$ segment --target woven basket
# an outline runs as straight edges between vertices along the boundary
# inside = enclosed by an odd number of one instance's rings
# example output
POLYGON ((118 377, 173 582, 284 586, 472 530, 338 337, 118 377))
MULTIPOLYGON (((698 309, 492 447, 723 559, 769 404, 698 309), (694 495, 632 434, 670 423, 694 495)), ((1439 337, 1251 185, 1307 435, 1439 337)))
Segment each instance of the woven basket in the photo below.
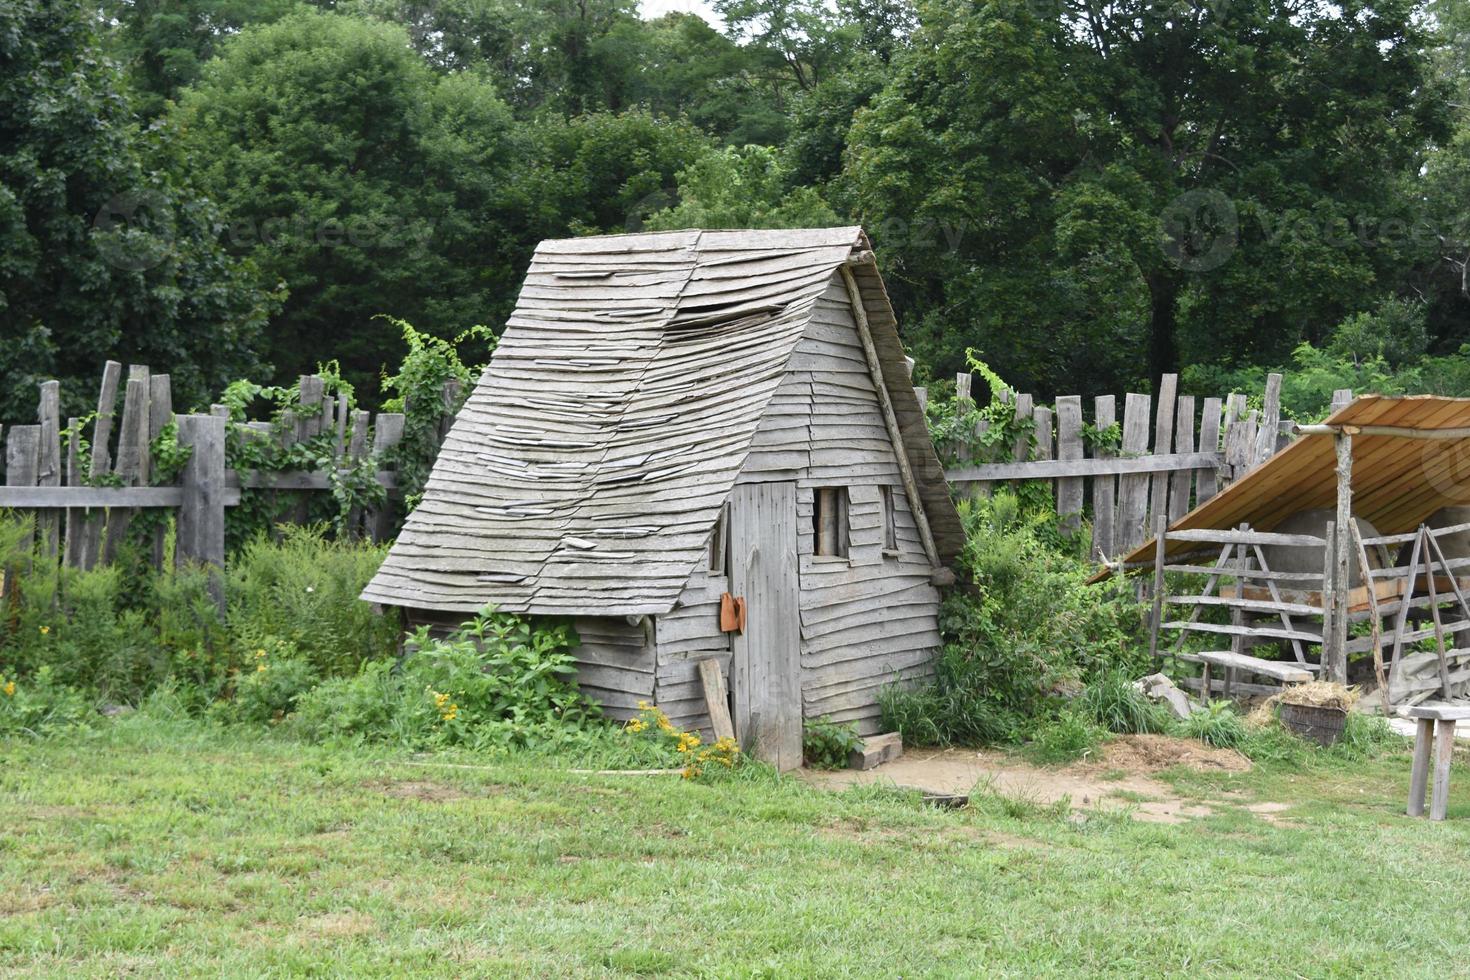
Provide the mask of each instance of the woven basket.
POLYGON ((1278 705, 1278 716, 1285 729, 1325 747, 1335 744, 1340 738, 1344 729, 1347 712, 1341 708, 1292 704, 1284 701, 1278 705))

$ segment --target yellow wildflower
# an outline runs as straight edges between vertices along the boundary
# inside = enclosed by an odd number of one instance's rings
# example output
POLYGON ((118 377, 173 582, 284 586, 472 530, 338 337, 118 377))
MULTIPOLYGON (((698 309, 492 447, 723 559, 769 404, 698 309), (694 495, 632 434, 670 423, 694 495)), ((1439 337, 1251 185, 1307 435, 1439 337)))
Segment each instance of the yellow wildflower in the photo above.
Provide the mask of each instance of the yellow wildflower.
POLYGON ((14 696, 16 689, 16 685, 13 680, 8 682, 1 688, 7 696, 14 696))
POLYGON ((268 669, 266 664, 259 664, 256 669, 258 673, 260 672, 264 672, 268 669))
POLYGON ((265 658, 268 655, 264 649, 258 649, 255 655, 257 659, 265 658))
POLYGON ((627 723, 627 731, 637 734, 645 730, 646 724, 642 719, 636 718, 627 723))
POLYGON ((44 625, 39 628, 39 632, 43 635, 47 635, 50 631, 50 627, 44 625))

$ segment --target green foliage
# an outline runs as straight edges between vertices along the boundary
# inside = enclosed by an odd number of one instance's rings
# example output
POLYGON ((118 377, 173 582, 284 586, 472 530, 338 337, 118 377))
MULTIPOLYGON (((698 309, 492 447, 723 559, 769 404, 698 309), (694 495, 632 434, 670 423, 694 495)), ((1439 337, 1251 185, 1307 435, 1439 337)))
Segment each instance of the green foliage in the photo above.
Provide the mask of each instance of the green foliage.
POLYGON ((1020 741, 1035 720, 1055 712, 1053 692, 1102 678, 1114 671, 1136 674, 1146 668, 1146 643, 1142 642, 1142 614, 1128 583, 1085 584, 1093 569, 1078 544, 1064 539, 1057 527, 1055 514, 1044 510, 1024 512, 1016 496, 1001 491, 988 499, 961 504, 968 538, 960 560, 967 579, 945 597, 940 614, 945 646, 936 668, 936 682, 919 690, 885 690, 882 701, 886 725, 901 731, 907 744, 977 744, 1020 741))
POLYGON ((273 650, 261 648, 253 666, 247 666, 240 675, 230 700, 215 702, 214 709, 217 715, 231 721, 249 724, 275 724, 281 722, 321 680, 321 675, 310 661, 296 653, 288 643, 272 643, 273 650))
POLYGON ((249 652, 283 643, 323 676, 353 672, 362 662, 390 655, 396 646, 396 622, 380 615, 358 597, 381 563, 387 548, 364 543, 328 539, 323 526, 282 526, 279 542, 260 535, 245 545, 230 561, 225 582, 230 633, 237 646, 249 652))
POLYGON ((1205 704, 1202 709, 1191 714, 1189 718, 1181 721, 1179 730, 1182 734, 1218 748, 1241 748, 1247 741, 1250 734, 1242 718, 1229 701, 1214 700, 1205 704))
POLYGON ((803 727, 803 752, 806 765, 813 768, 828 770, 846 769, 851 752, 860 751, 863 741, 853 725, 836 723, 826 718, 806 720, 803 727))
POLYGON ((91 702, 80 692, 59 682, 49 666, 44 666, 23 682, 0 673, 0 737, 26 736, 40 738, 89 729, 94 715, 91 702))
POLYGON ((1170 726, 1171 717, 1164 708, 1152 702, 1134 686, 1133 676, 1126 671, 1112 670, 1100 675, 1089 684, 1074 702, 1083 715, 1109 732, 1120 734, 1153 733, 1165 732, 1170 726))
POLYGON ((401 331, 407 350, 396 374, 383 380, 383 389, 393 395, 384 405, 383 410, 401 412, 405 415, 403 439, 392 451, 391 458, 407 508, 411 511, 421 497, 440 444, 439 435, 446 421, 456 415, 472 389, 477 369, 464 365, 458 349, 469 340, 479 341, 487 347, 486 358, 493 349, 495 338, 488 328, 476 327, 448 341, 419 331, 403 320, 390 320, 401 331), (451 382, 456 386, 460 396, 451 402, 445 399, 445 384, 451 382))
POLYGON ((251 265, 228 256, 217 239, 217 209, 195 190, 163 133, 137 130, 120 72, 103 52, 95 6, 76 0, 17 0, 0 5, 0 312, 6 326, 0 361, 0 420, 34 417, 36 381, 62 379, 63 415, 83 413, 88 393, 95 391, 97 366, 104 357, 169 365, 176 399, 198 399, 229 375, 254 368, 264 319, 278 306, 273 283, 259 279, 251 265))
POLYGON ((411 653, 395 669, 386 661, 366 662, 354 677, 335 679, 317 687, 302 699, 294 725, 311 738, 393 742, 410 746, 459 745, 479 748, 526 744, 548 731, 576 727, 599 713, 580 693, 573 682, 575 666, 569 651, 576 638, 567 625, 533 625, 525 619, 485 611, 442 640, 421 629, 410 642, 411 653))
POLYGON ((813 188, 788 189, 788 173, 773 148, 750 145, 710 151, 678 174, 679 204, 652 215, 645 224, 649 230, 696 228, 785 228, 828 227, 840 223, 836 215, 813 188))
POLYGON ((1027 754, 1036 761, 1044 764, 1057 765, 1073 762, 1088 755, 1106 736, 1106 731, 1094 722, 1084 707, 1070 705, 1038 724, 1026 749, 1027 754))

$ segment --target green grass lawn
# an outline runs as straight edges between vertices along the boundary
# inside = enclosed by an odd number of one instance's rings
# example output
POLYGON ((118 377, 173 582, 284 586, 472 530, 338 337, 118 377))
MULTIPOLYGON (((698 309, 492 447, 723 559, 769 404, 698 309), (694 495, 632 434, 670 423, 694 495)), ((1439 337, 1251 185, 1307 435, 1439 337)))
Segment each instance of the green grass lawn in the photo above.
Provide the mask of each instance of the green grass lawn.
POLYGON ((389 752, 325 750, 272 739, 250 740, 199 724, 133 717, 91 737, 0 744, 0 973, 7 975, 397 975, 700 974, 728 976, 1043 974, 1464 975, 1470 968, 1470 776, 1459 765, 1449 821, 1436 825, 1402 816, 1408 755, 1302 771, 1166 775, 1181 794, 1210 800, 1213 815, 1173 827, 985 800, 965 811, 937 811, 896 792, 865 790, 835 796, 765 773, 706 784, 665 777, 597 777, 525 759, 466 769, 413 765, 389 752), (1271 823, 1245 808, 1260 801, 1296 804, 1271 823))

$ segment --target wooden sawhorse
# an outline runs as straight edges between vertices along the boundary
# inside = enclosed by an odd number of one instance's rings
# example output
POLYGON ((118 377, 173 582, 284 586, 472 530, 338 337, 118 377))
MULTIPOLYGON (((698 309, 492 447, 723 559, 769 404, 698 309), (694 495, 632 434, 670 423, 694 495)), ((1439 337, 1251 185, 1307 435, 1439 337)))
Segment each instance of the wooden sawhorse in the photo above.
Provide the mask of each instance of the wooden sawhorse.
POLYGON ((1429 819, 1439 821, 1445 820, 1448 801, 1449 779, 1456 721, 1470 719, 1470 707, 1412 707, 1404 714, 1417 722, 1407 814, 1411 816, 1419 816, 1423 814, 1432 745, 1434 758, 1434 777, 1429 819))

